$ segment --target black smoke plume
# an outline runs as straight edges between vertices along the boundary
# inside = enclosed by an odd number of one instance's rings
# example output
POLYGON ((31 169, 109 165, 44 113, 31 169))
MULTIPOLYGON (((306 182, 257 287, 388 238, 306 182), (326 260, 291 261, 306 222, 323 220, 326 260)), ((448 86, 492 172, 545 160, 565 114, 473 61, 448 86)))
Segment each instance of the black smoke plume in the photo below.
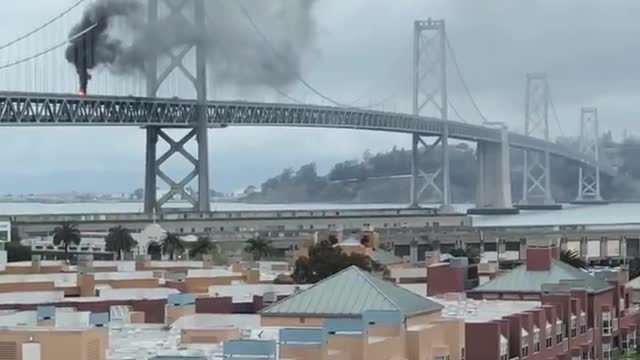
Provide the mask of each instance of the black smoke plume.
MULTIPOLYGON (((175 54, 197 41, 205 47, 209 71, 217 85, 227 85, 245 87, 265 86, 286 87, 298 79, 306 52, 311 49, 315 33, 312 13, 316 0, 206 0, 206 28, 198 29, 187 18, 191 17, 192 8, 189 0, 182 14, 167 15, 165 11, 154 24, 149 24, 145 18, 146 12, 144 8, 146 1, 136 0, 100 0, 87 9, 81 22, 70 31, 72 36, 96 24, 95 28, 79 39, 72 41, 67 52, 67 59, 76 67, 82 83, 88 82, 90 70, 99 65, 105 65, 106 69, 117 75, 143 74, 150 60, 156 59, 167 60, 166 54, 169 50, 175 54), (116 30, 108 25, 116 18, 125 19, 126 31, 116 30)), ((186 64, 194 59, 187 59, 186 64)))
POLYGON ((80 22, 73 27, 70 33, 70 43, 65 54, 67 60, 74 65, 79 76, 80 92, 85 95, 91 75, 89 71, 100 65, 106 65, 113 64, 123 54, 124 49, 120 40, 110 37, 108 31, 113 19, 119 16, 130 16, 141 8, 137 2, 124 0, 105 0, 93 3, 86 9, 80 22))

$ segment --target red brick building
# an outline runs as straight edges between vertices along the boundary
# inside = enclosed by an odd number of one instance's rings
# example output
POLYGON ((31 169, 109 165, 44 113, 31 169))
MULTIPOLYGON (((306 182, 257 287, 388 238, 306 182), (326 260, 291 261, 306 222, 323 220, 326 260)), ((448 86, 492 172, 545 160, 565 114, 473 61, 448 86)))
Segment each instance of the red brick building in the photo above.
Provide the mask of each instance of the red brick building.
MULTIPOLYGON (((465 316, 471 319, 466 322, 468 360, 511 359, 516 358, 534 360, 560 359, 565 360, 616 359, 619 354, 636 346, 638 339, 638 326, 640 322, 640 310, 631 302, 631 292, 627 285, 627 271, 592 273, 574 268, 560 261, 558 247, 530 247, 527 251, 527 263, 467 292, 466 296, 484 307, 485 316, 465 316), (489 316, 486 306, 493 306, 501 310, 489 316), (523 309, 517 306, 506 306, 519 303, 530 304, 523 309)), ((438 281, 432 286, 433 278, 429 276, 430 294, 438 293, 438 281)), ((451 266, 452 275, 447 279, 458 279, 460 271, 451 266)))

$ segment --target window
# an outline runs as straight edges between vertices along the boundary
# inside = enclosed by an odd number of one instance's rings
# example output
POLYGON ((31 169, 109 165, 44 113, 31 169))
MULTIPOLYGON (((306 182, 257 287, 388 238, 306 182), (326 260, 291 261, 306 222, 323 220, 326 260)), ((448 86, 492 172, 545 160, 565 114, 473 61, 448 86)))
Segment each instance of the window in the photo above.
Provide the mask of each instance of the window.
POLYGON ((463 360, 465 360, 465 348, 463 348, 465 347, 461 348, 461 355, 460 359, 463 360))
POLYGON ((622 334, 621 337, 621 343, 622 351, 625 352, 628 350, 628 334, 622 334))
POLYGON ((500 360, 509 360, 508 354, 509 355, 508 347, 508 343, 507 339, 503 336, 501 336, 500 339, 500 360))
POLYGON ((547 322, 546 327, 546 346, 547 348, 551 348, 553 344, 553 337, 552 330, 552 326, 551 324, 547 322))
POLYGON ((590 360, 589 351, 584 351, 582 354, 582 360, 590 360))
POLYGON ((529 353, 528 340, 528 333, 525 329, 521 329, 521 354, 522 358, 524 358, 528 357, 529 353))
POLYGON ((571 316, 570 323, 570 329, 571 335, 570 335, 572 338, 577 336, 577 318, 576 316, 572 314, 571 316))
POLYGON ((611 313, 609 312, 603 312, 602 315, 602 331, 603 335, 611 335, 612 329, 611 313))
POLYGON ((634 349, 636 349, 637 343, 637 330, 633 330, 633 331, 629 333, 628 338, 629 344, 629 348, 634 349))
POLYGON ((556 325, 556 344, 558 344, 562 342, 563 338, 563 324, 561 320, 557 320, 556 325))
POLYGON ((580 314, 580 333, 581 335, 586 333, 587 329, 587 319, 585 311, 580 314))
POLYGON ((534 354, 540 352, 540 329, 536 327, 534 327, 534 333, 533 337, 534 347, 534 354))
POLYGON ((602 359, 605 360, 611 360, 611 355, 612 357, 611 350, 611 344, 607 343, 603 343, 602 345, 603 355, 602 359))
POLYGON ((448 360, 450 359, 449 355, 444 355, 442 356, 436 356, 432 359, 437 360, 448 360))

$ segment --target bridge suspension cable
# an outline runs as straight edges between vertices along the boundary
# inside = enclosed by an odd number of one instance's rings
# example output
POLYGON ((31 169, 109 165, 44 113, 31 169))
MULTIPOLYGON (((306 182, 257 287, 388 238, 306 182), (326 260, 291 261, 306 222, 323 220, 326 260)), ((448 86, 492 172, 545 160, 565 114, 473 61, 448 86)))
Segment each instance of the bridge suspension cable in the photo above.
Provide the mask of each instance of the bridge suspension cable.
POLYGON ((557 113, 555 104, 553 100, 553 97, 550 90, 548 90, 549 92, 549 101, 553 115, 554 119, 559 130, 561 136, 563 137, 565 136, 557 113))
MULTIPOLYGON (((266 35, 260 28, 242 2, 242 0, 235 1, 235 3, 247 19, 254 31, 259 35, 261 39, 269 48, 272 53, 278 58, 284 57, 280 54, 266 35)), ((316 95, 338 107, 363 110, 368 108, 351 106, 339 102, 321 92, 314 87, 307 81, 305 80, 299 72, 296 72, 296 79, 316 95)), ((380 104, 374 104, 374 106, 370 106, 369 108, 377 106, 380 104)))
POLYGON ((462 117, 458 110, 457 109, 449 99, 448 104, 450 109, 451 109, 461 122, 466 123, 468 123, 466 119, 462 117))
POLYGON ((67 45, 69 42, 74 40, 82 36, 90 31, 98 25, 94 24, 83 31, 66 40, 35 54, 13 62, 2 65, 0 65, 0 70, 4 70, 33 60, 52 52, 62 47, 67 45))
POLYGON ((68 14, 87 0, 79 0, 66 9, 56 16, 52 18, 48 21, 32 30, 19 37, 4 44, 0 44, 0 50, 7 48, 21 41, 26 39, 44 29, 55 22, 59 20, 68 14))
POLYGON ((460 79, 464 89, 471 103, 484 122, 488 122, 488 120, 480 109, 477 103, 472 95, 470 90, 465 79, 462 74, 462 72, 457 60, 455 53, 451 44, 448 36, 445 36, 445 41, 453 63, 457 73, 460 79))

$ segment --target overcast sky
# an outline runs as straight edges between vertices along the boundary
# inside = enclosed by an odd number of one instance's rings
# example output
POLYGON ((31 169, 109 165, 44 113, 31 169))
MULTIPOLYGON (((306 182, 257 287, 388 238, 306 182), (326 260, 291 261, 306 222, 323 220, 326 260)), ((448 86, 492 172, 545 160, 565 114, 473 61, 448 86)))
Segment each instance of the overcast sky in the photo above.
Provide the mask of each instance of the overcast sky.
MULTIPOLYGON (((386 99, 383 110, 408 112, 411 64, 412 23, 415 18, 446 18, 449 37, 461 69, 475 99, 486 116, 492 120, 505 121, 514 129, 522 129, 525 73, 530 72, 547 72, 560 124, 551 119, 553 135, 576 133, 580 106, 598 106, 602 129, 611 129, 618 138, 626 128, 632 133, 640 133, 637 117, 640 97, 639 70, 640 2, 633 0, 394 0, 318 0, 314 10, 315 37, 304 57, 302 75, 313 86, 340 102, 364 106, 386 99)), ((84 128, 2 128, 0 192, 93 191, 129 191, 143 184, 144 132, 138 129, 84 128)), ((243 128, 210 131, 212 180, 213 188, 232 192, 251 184, 259 184, 285 167, 296 167, 307 162, 316 162, 323 173, 336 161, 359 158, 365 150, 382 151, 394 146, 405 147, 410 145, 409 136, 383 133, 324 130, 243 128)), ((0 89, 72 92, 76 83, 68 64, 61 58, 0 72, 0 89)), ((77 0, 24 0, 4 3, 0 28, 0 44, 19 36, 50 19, 77 0)), ((0 65, 37 52, 65 38, 69 28, 80 15, 76 11, 34 39, 0 51, 0 65)), ((233 89, 214 85, 209 92, 217 97, 263 101, 283 101, 271 89, 233 89)), ((451 100, 469 122, 479 122, 455 72, 449 72, 451 100)), ((297 83, 286 89, 292 95, 312 104, 323 102, 297 83)), ((166 165, 175 172, 186 172, 177 161, 166 165)), ((260 14, 254 14, 257 22, 269 28, 260 14)), ((138 80, 111 77, 112 81, 133 82, 138 80)), ((226 14, 209 14, 213 18, 226 14)))

